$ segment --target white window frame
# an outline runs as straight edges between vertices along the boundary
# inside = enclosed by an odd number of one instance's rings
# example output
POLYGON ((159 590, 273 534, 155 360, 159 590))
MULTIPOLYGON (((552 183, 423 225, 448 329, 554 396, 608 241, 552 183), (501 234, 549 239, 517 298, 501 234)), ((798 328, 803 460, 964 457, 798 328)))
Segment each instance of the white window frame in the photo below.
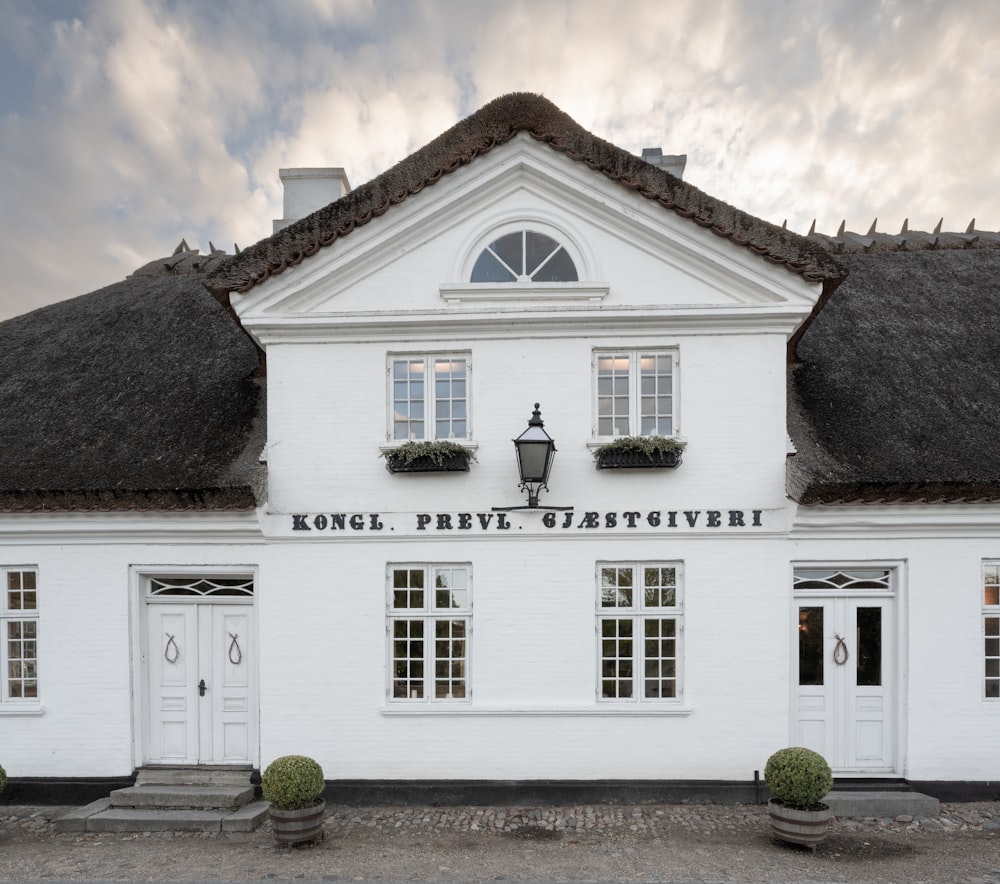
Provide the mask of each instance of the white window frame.
POLYGON ((470 704, 472 697, 471 662, 472 622, 472 568, 469 562, 444 563, 405 562, 387 564, 386 571, 387 702, 394 705, 435 705, 470 704), (463 572, 464 578, 465 604, 457 607, 438 607, 436 598, 437 576, 444 572, 463 572), (396 587, 395 575, 399 572, 421 572, 423 576, 423 596, 421 604, 399 606, 394 603, 394 594, 407 588, 396 587), (451 674, 445 681, 462 680, 463 689, 461 697, 451 694, 437 695, 437 664, 455 661, 461 661, 461 677, 451 674), (410 641, 399 629, 405 622, 422 624, 422 654, 418 656, 397 656, 398 643, 410 641), (464 635, 457 638, 437 635, 437 626, 451 621, 464 623, 464 635), (439 642, 464 641, 464 657, 454 657, 449 654, 439 657, 439 642), (397 663, 404 665, 407 660, 421 661, 420 677, 409 677, 409 673, 397 670, 397 663), (405 687, 412 682, 420 682, 420 688, 405 687))
POLYGON ((435 441, 452 440, 460 442, 472 440, 472 360, 470 351, 442 351, 438 352, 390 353, 387 358, 387 423, 386 438, 390 444, 402 444, 408 441, 435 441), (439 362, 461 360, 465 362, 465 435, 438 436, 436 429, 436 383, 435 364, 439 362), (421 437, 411 433, 405 438, 396 438, 395 389, 395 367, 397 363, 423 361, 424 370, 424 433, 421 437))
POLYGON ((609 441, 622 436, 650 436, 659 435, 680 439, 679 398, 679 364, 677 348, 650 347, 630 348, 596 348, 592 354, 592 406, 593 412, 592 435, 595 440, 609 441), (642 428, 641 358, 649 356, 669 359, 671 375, 671 408, 669 433, 643 433, 642 428), (628 360, 627 378, 628 382, 628 433, 623 433, 613 426, 611 433, 601 432, 601 401, 603 397, 600 388, 600 362, 608 358, 628 360))
POLYGON ((0 706, 10 709, 23 708, 38 709, 41 703, 41 682, 39 672, 39 587, 37 566, 30 565, 0 567, 0 645, 0 706), (19 662, 33 664, 33 678, 22 673, 16 677, 16 681, 31 680, 35 681, 35 697, 11 696, 11 685, 15 677, 12 671, 12 665, 19 662), (10 655, 12 642, 28 641, 33 643, 34 656, 12 660, 10 655), (11 575, 32 575, 34 588, 23 588, 15 589, 11 587, 11 575), (14 637, 10 632, 12 624, 32 624, 34 636, 14 637), (16 607, 11 604, 15 592, 23 603, 26 592, 33 594, 35 606, 29 609, 16 607))
POLYGON ((982 571, 982 584, 980 592, 981 610, 983 667, 983 700, 989 702, 1000 702, 1000 560, 984 560, 982 571))
POLYGON ((597 703, 604 705, 681 705, 684 695, 683 639, 684 627, 684 569, 681 561, 603 561, 596 564, 596 656, 597 660, 596 689, 597 703), (660 673, 662 679, 673 678, 674 696, 645 696, 644 684, 646 673, 646 624, 655 621, 674 621, 674 631, 672 637, 656 636, 651 639, 672 639, 674 643, 674 657, 659 656, 651 659, 673 662, 673 677, 660 673), (606 642, 616 639, 605 634, 605 624, 612 621, 631 623, 631 696, 605 696, 604 689, 606 681, 621 681, 621 676, 607 676, 604 665, 606 660, 625 659, 617 656, 606 655, 606 642), (674 604, 648 604, 645 597, 644 569, 674 569, 674 604), (620 604, 609 606, 603 605, 604 573, 608 569, 633 569, 631 604, 620 604))

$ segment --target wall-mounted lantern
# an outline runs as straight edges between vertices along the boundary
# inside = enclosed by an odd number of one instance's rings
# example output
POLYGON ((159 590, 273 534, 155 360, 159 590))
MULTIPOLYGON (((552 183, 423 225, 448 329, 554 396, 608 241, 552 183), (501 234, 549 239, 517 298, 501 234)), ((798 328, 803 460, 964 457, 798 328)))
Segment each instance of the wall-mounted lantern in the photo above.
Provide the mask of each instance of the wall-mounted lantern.
POLYGON ((519 488, 528 493, 528 508, 537 508, 539 491, 543 489, 548 490, 547 483, 556 449, 554 441, 545 430, 539 408, 539 403, 535 403, 534 410, 527 427, 518 437, 513 440, 516 450, 520 480, 519 488))

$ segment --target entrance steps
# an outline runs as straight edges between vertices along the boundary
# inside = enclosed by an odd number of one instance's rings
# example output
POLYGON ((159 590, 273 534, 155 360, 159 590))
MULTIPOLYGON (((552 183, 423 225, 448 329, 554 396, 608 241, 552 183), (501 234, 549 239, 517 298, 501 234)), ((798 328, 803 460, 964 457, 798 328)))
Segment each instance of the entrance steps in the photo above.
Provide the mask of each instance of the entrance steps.
POLYGON ((110 796, 74 810, 55 821, 57 831, 82 832, 191 831, 214 832, 224 831, 245 832, 254 830, 267 816, 268 802, 254 800, 254 788, 251 782, 251 767, 217 767, 175 768, 159 767, 140 768, 134 786, 113 791, 110 796))
POLYGON ((833 790, 821 800, 830 807, 833 815, 842 818, 889 817, 893 818, 904 815, 915 817, 935 817, 940 815, 940 801, 936 798, 916 791, 903 780, 860 779, 856 780, 844 779, 836 781, 833 790))

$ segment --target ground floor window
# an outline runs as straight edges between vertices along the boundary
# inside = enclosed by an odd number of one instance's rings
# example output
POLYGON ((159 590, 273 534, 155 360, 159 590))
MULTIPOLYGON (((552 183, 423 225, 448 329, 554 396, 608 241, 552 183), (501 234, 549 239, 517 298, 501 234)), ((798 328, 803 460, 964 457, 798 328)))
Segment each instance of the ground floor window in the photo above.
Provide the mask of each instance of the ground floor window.
POLYGON ((0 702, 35 701, 39 696, 38 665, 38 626, 37 573, 34 568, 16 567, 0 567, 0 575, 3 585, 3 596, 0 602, 0 623, 2 627, 3 639, 0 656, 0 702))
POLYGON ((984 566, 983 593, 984 659, 984 696, 988 699, 1000 699, 1000 562, 987 562, 984 566))
POLYGON ((626 563, 599 563, 598 568, 597 630, 599 654, 599 699, 606 701, 633 701, 642 702, 680 699, 681 694, 680 663, 680 640, 682 629, 681 569, 678 563, 626 563))
POLYGON ((389 695, 392 701, 418 701, 443 702, 468 699, 470 695, 468 666, 471 619, 471 570, 469 564, 393 564, 388 567, 388 625, 391 680, 389 695))

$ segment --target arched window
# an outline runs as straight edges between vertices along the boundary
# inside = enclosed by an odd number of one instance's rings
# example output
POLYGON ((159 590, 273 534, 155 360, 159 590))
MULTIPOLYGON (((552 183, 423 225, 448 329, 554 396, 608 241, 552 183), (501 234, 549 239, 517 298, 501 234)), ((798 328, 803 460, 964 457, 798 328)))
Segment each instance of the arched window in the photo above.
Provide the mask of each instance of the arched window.
POLYGON ((541 283, 578 281, 577 269, 571 257, 557 241, 547 235, 531 230, 521 230, 501 236, 486 246, 476 261, 471 274, 471 283, 497 283, 530 282, 541 283))

